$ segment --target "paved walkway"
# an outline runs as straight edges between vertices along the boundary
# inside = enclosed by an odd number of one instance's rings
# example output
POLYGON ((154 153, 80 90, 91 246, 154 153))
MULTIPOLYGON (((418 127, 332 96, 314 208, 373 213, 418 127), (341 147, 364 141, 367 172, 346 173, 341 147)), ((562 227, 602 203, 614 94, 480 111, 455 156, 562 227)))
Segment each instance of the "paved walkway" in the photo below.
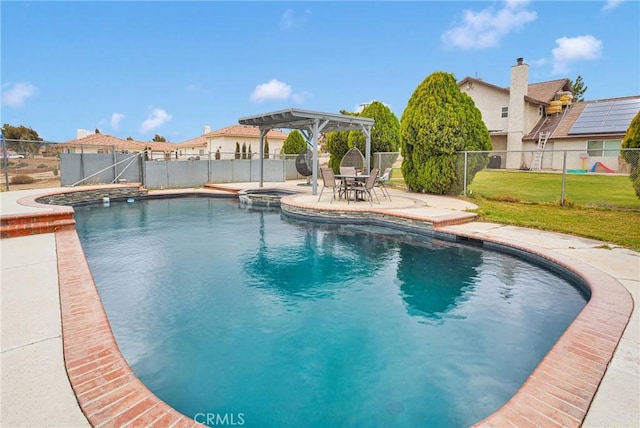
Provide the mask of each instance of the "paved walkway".
MULTIPOLYGON (((87 420, 82 413, 69 382, 63 359, 60 307, 57 279, 56 247, 54 233, 0 240, 1 280, 1 400, 0 426, 89 426, 87 420)), ((551 252, 594 267, 619 281, 631 294, 636 303, 640 297, 640 254, 596 241, 560 234, 490 223, 472 222, 443 227, 439 230, 447 233, 514 243, 538 253, 551 252)), ((584 421, 584 427, 640 427, 640 359, 640 322, 637 308, 634 307, 631 317, 584 421)), ((408 213, 417 217, 446 219, 456 215, 464 215, 473 205, 459 199, 406 193, 391 189, 392 202, 386 202, 375 208, 408 213)), ((5 215, 51 210, 46 207, 22 206, 20 199, 56 190, 40 190, 7 192, 0 194, 0 214, 5 215)), ((289 183, 267 183, 268 187, 286 187, 301 192, 300 203, 344 208, 342 201, 329 203, 330 196, 318 203, 316 197, 310 195, 310 187, 289 183)), ((258 187, 256 183, 215 186, 223 191, 258 187)), ((366 204, 350 204, 350 210, 365 210, 366 204)))

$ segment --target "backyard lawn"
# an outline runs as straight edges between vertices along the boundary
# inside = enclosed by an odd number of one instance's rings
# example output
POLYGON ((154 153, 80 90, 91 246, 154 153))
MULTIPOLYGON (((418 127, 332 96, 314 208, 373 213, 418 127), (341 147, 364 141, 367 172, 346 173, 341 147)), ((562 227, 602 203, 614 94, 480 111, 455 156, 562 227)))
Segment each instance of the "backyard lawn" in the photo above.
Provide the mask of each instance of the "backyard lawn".
MULTIPOLYGON (((567 174, 565 188, 565 206, 560 206, 562 174, 513 171, 485 170, 478 173, 472 183, 468 188, 471 192, 469 199, 480 207, 476 211, 482 220, 572 234, 608 242, 640 251, 640 200, 636 196, 628 176, 580 175, 567 174)), ((405 187, 400 169, 394 169, 391 182, 392 186, 405 187)))

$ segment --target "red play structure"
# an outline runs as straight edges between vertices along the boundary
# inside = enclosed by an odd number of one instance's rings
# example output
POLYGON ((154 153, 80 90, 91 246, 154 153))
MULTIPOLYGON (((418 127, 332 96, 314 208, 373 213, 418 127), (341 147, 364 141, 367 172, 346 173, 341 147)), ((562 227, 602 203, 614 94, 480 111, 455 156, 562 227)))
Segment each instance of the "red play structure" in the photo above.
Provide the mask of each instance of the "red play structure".
POLYGON ((595 162, 591 169, 590 168, 590 172, 596 172, 603 173, 601 172, 610 173, 614 173, 614 171, 603 164, 604 163, 599 162, 595 162))

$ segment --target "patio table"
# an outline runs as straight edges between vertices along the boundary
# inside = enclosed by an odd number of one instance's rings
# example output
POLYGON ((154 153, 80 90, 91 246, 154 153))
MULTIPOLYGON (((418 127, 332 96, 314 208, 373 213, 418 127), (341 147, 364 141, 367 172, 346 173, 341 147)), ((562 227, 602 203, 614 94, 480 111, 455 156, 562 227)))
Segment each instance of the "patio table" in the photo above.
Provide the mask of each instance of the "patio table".
MULTIPOLYGON (((368 174, 338 174, 334 176, 341 181, 341 188, 338 193, 341 200, 343 194, 345 195, 345 199, 349 202, 348 196, 349 184, 350 180, 354 181, 366 182, 370 175, 368 174)), ((356 202, 355 195, 354 196, 354 202, 356 202)))

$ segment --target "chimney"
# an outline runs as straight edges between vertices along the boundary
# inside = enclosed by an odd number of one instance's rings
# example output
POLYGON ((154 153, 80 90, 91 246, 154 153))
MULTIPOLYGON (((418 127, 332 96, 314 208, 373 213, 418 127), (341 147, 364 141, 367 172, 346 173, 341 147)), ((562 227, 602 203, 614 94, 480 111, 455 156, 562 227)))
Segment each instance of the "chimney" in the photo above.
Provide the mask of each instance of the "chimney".
POLYGON ((211 126, 209 125, 205 125, 204 128, 204 134, 207 134, 211 132, 211 126))
POLYGON ((76 135, 76 139, 81 139, 87 137, 88 134, 86 129, 77 129, 76 135))
POLYGON ((528 91, 528 65, 524 61, 523 57, 518 57, 516 66, 512 66, 511 73, 510 89, 510 93, 511 97, 515 97, 518 101, 524 101, 522 96, 527 95, 528 91))
MULTIPOLYGON (((511 67, 511 77, 509 91, 509 98, 507 128, 507 150, 515 152, 521 152, 523 147, 522 138, 528 132, 526 120, 526 106, 525 97, 528 93, 528 65, 524 62, 524 58, 520 57, 517 60, 517 64, 511 67)), ((522 157, 521 153, 513 153, 507 155, 507 160, 506 165, 507 169, 520 169, 522 162, 522 157)))

